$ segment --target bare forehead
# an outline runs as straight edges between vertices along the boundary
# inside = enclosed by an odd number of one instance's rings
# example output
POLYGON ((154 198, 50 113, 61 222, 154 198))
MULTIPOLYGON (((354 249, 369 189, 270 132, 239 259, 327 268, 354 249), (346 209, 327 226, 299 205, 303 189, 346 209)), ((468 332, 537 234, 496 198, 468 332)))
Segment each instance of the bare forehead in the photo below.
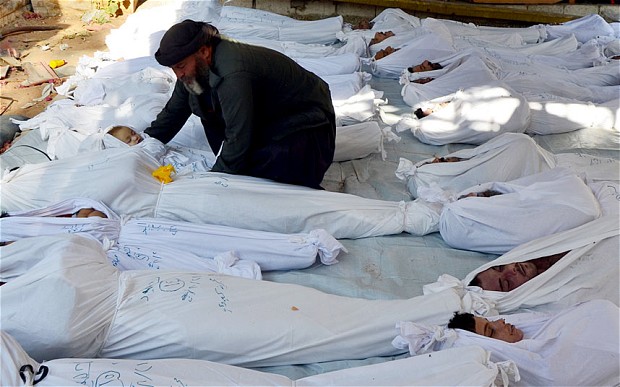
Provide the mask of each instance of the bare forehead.
POLYGON ((110 131, 113 134, 133 134, 134 130, 130 128, 125 126, 120 126, 116 128, 115 128, 110 131))

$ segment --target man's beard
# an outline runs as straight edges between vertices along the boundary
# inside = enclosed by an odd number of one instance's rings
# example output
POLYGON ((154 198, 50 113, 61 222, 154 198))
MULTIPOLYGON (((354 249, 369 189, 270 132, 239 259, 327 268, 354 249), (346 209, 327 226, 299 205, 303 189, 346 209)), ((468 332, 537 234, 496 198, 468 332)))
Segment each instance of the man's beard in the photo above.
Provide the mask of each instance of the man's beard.
POLYGON ((197 81, 195 77, 192 78, 188 80, 182 81, 184 86, 189 93, 196 95, 200 95, 204 93, 204 89, 197 81))
POLYGON ((196 95, 200 95, 204 93, 205 89, 201 84, 208 84, 208 78, 209 68, 206 62, 201 60, 197 60, 196 73, 194 77, 189 78, 182 80, 184 87, 192 94, 196 95))

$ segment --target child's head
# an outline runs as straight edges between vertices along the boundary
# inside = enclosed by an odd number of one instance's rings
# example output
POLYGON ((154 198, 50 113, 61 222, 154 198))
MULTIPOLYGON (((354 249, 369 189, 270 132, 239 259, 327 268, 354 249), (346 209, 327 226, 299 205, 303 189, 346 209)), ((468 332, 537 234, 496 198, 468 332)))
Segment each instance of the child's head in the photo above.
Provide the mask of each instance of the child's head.
POLYGON ((140 143, 143 139, 140 134, 139 134, 129 127, 120 125, 119 126, 115 126, 110 129, 107 133, 118 139, 126 144, 132 146, 140 143))

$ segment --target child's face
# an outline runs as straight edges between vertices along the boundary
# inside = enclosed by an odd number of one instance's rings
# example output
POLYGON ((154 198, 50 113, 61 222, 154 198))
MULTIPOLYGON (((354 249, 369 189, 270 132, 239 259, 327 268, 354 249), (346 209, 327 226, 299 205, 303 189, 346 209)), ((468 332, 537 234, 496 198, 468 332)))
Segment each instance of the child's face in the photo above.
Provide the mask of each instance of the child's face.
POLYGON ((120 127, 110 132, 111 135, 123 142, 131 146, 138 144, 143 140, 141 136, 135 131, 128 127, 120 127))

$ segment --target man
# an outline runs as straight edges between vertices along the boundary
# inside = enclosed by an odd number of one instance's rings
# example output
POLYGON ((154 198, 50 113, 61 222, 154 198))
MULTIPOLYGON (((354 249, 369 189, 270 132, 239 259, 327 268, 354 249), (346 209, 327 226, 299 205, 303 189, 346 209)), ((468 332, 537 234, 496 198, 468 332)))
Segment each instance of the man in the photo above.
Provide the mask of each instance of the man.
POLYGON ((574 386, 616 385, 620 377, 619 324, 619 307, 610 301, 595 299, 551 313, 527 312, 512 314, 488 319, 467 314, 456 314, 448 324, 447 329, 441 326, 428 326, 412 322, 402 322, 398 324, 400 334, 392 343, 398 348, 409 348, 411 354, 419 354, 431 351, 439 351, 451 348, 477 345, 491 352, 491 361, 496 362, 511 360, 517 365, 521 379, 517 385, 574 386))
POLYGON ((435 63, 428 60, 424 60, 423 62, 417 65, 409 67, 407 69, 410 73, 417 72, 422 72, 436 70, 441 69, 444 67, 439 63, 435 63))
POLYGON ((531 279, 542 273, 567 254, 568 251, 552 255, 521 262, 515 262, 503 265, 494 266, 483 271, 477 274, 468 286, 477 286, 485 290, 504 292, 512 291, 531 279))
POLYGON ((526 176, 549 170, 556 166, 556 156, 541 147, 529 136, 518 133, 504 133, 474 148, 461 150, 446 155, 442 158, 449 162, 444 162, 440 159, 429 158, 415 163, 402 157, 396 172, 398 178, 405 181, 409 191, 414 198, 419 196, 419 190, 437 186, 442 189, 457 192, 470 188, 474 185, 491 182, 510 181, 526 176))
POLYGON ((478 334, 479 335, 511 343, 515 343, 521 341, 524 336, 524 332, 513 325, 509 323, 506 323, 505 319, 490 320, 486 318, 474 315, 470 313, 456 313, 446 327, 453 329, 461 329, 478 334))
MULTIPOLYGON (((576 227, 599 218, 602 214, 599 202, 596 197, 580 176, 565 168, 555 168, 551 170, 523 177, 507 182, 496 182, 480 184, 456 193, 457 200, 450 200, 444 204, 439 223, 439 231, 447 244, 455 248, 497 254, 503 254, 520 245, 538 238, 576 227), (535 212, 536 222, 531 218, 535 212)), ((430 201, 433 196, 425 194, 421 197, 430 201)))
MULTIPOLYGON (((577 227, 543 237, 521 245, 494 260, 484 264, 471 272, 461 280, 446 274, 440 276, 436 282, 424 286, 424 294, 444 291, 449 288, 461 289, 464 299, 474 300, 472 310, 479 315, 492 315, 496 313, 506 313, 519 309, 533 309, 539 311, 552 311, 594 299, 604 299, 620 305, 618 279, 620 267, 618 263, 619 235, 619 225, 617 217, 604 216, 577 227)), ((542 217, 538 212, 533 224, 542 217)))
POLYGON ((185 20, 173 26, 164 35, 154 58, 162 65, 170 67, 178 78, 171 99, 145 132, 166 144, 178 133, 192 113, 200 117, 209 143, 214 153, 220 152, 212 171, 261 177, 281 182, 319 188, 325 172, 332 162, 335 148, 335 117, 328 85, 317 76, 305 70, 288 57, 269 49, 243 44, 222 38, 216 28, 204 22, 185 20))

